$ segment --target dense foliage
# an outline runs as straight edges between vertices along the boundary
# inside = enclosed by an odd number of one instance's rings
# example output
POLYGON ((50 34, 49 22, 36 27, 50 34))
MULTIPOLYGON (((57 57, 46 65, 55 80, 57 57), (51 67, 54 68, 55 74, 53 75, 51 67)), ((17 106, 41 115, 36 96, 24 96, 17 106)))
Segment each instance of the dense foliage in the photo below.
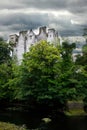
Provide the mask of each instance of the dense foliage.
POLYGON ((66 106, 66 102, 69 100, 76 100, 81 99, 81 100, 85 99, 87 92, 86 88, 87 82, 87 67, 86 63, 87 59, 86 52, 87 54, 87 49, 86 44, 83 48, 83 56, 77 56, 77 58, 76 62, 73 61, 72 54, 74 47, 75 49, 75 44, 69 44, 66 42, 62 43, 62 47, 58 44, 54 45, 49 43, 45 41, 41 41, 32 46, 29 50, 29 52, 25 53, 21 65, 14 64, 11 57, 10 56, 10 49, 8 45, 2 41, 0 43, 1 49, 4 50, 0 52, 1 53, 0 62, 0 99, 4 99, 15 100, 24 101, 31 105, 35 106, 39 105, 40 106, 50 107, 53 109, 63 108, 66 106))
POLYGON ((21 100, 25 100, 32 103, 34 102, 34 103, 42 105, 44 104, 45 106, 60 107, 61 105, 65 105, 68 99, 69 100, 76 99, 77 93, 77 85, 78 83, 75 76, 76 70, 75 65, 72 58, 72 51, 75 47, 75 44, 70 45, 66 42, 63 43, 62 47, 58 45, 56 46, 55 46, 52 44, 50 44, 45 41, 42 41, 38 43, 30 48, 29 52, 28 52, 24 54, 24 58, 22 63, 19 67, 16 74, 17 74, 13 81, 13 84, 15 84, 16 90, 16 94, 15 98, 21 100))
MULTIPOLYGON (((83 53, 82 57, 81 55, 79 55, 77 56, 76 65, 77 66, 79 67, 78 76, 79 81, 81 86, 82 86, 80 90, 79 90, 81 94, 82 92, 84 103, 85 101, 86 108, 87 106, 87 42, 83 47, 82 49, 83 53)), ((87 110, 86 109, 86 111, 87 111, 87 110)))
POLYGON ((8 83, 10 78, 12 78, 12 59, 10 55, 11 49, 9 46, 9 44, 5 43, 1 37, 0 40, 0 100, 3 99, 9 99, 11 95, 10 94, 10 89, 8 83))

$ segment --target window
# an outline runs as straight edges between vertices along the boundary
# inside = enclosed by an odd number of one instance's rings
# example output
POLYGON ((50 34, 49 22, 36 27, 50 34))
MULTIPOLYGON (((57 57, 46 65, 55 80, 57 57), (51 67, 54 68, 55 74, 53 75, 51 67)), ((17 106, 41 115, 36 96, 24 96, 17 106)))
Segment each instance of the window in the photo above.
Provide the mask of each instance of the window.
POLYGON ((32 39, 32 35, 30 35, 30 39, 32 39))

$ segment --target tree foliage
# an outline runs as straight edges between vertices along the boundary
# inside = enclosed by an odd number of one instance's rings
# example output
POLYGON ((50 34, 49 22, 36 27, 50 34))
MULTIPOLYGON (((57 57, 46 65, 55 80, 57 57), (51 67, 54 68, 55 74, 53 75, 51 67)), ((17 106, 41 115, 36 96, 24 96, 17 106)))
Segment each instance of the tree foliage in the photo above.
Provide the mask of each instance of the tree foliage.
POLYGON ((4 99, 9 98, 10 98, 10 90, 7 84, 9 80, 12 76, 12 59, 10 55, 11 48, 9 47, 9 43, 8 45, 1 37, 0 40, 0 100, 4 98, 4 99))
POLYGON ((10 49, 9 44, 5 43, 1 38, 0 45, 0 64, 4 63, 9 62, 10 58, 11 59, 10 55, 11 47, 10 49))
POLYGON ((8 99, 24 101, 32 104, 36 107, 36 104, 47 106, 54 108, 62 107, 61 104, 64 107, 67 101, 70 100, 84 99, 86 97, 87 93, 86 89, 87 81, 87 67, 86 63, 87 59, 87 54, 86 49, 87 51, 87 47, 86 44, 83 48, 83 56, 78 56, 76 62, 73 61, 72 54, 74 47, 75 49, 75 44, 70 44, 66 42, 62 43, 62 46, 59 45, 59 43, 55 45, 56 44, 51 44, 45 41, 41 41, 37 43, 30 47, 29 52, 25 53, 23 57, 23 61, 22 61, 21 65, 14 64, 10 55, 10 49, 11 49, 7 43, 4 43, 1 39, 0 44, 0 46, 3 51, 0 52, 0 99, 8 99))
POLYGON ((70 45, 69 44, 65 42, 62 47, 58 46, 55 46, 45 41, 40 41, 40 42, 36 44, 30 48, 29 52, 25 53, 24 56, 23 61, 20 67, 19 68, 18 78, 16 86, 17 86, 16 97, 14 98, 22 100, 26 100, 30 102, 34 101, 40 104, 44 104, 50 106, 55 106, 59 104, 65 104, 67 100, 76 99, 76 94, 77 81, 75 78, 75 66, 72 57, 72 51, 75 46, 74 44, 70 45))
POLYGON ((78 79, 80 83, 80 86, 82 86, 79 90, 83 98, 82 98, 85 102, 87 107, 87 44, 85 44, 82 49, 83 55, 78 55, 76 61, 76 66, 78 66, 79 67, 78 72, 78 79))

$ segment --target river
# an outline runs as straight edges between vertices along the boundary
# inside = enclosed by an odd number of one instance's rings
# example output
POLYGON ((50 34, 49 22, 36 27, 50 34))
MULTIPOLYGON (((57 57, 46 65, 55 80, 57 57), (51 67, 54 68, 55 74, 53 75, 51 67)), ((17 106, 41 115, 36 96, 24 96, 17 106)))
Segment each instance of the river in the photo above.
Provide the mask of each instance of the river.
POLYGON ((33 130, 37 128, 40 128, 40 130, 87 130, 87 116, 74 116, 70 117, 64 116, 56 116, 58 117, 54 119, 53 118, 51 122, 47 123, 42 122, 42 116, 40 114, 33 112, 34 113, 29 112, 25 112, 9 111, 0 111, 0 121, 3 121, 13 123, 18 125, 22 125, 24 124, 26 125, 28 129, 33 130))

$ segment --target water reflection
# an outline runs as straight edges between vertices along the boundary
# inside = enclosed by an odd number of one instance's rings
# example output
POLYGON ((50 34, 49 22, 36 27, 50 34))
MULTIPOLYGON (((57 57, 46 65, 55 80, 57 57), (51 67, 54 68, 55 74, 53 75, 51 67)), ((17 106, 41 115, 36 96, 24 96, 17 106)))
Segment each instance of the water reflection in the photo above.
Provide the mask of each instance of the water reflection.
POLYGON ((40 129, 38 130, 62 130, 60 129, 65 130, 87 130, 87 116, 75 116, 71 117, 61 116, 57 116, 56 118, 52 119, 52 121, 48 123, 46 123, 43 121, 42 120, 43 117, 42 116, 39 112, 39 114, 37 113, 25 112, 9 111, 0 111, 0 121, 2 121, 14 123, 18 125, 23 125, 24 123, 27 127, 27 128, 32 130, 38 128, 40 129))

